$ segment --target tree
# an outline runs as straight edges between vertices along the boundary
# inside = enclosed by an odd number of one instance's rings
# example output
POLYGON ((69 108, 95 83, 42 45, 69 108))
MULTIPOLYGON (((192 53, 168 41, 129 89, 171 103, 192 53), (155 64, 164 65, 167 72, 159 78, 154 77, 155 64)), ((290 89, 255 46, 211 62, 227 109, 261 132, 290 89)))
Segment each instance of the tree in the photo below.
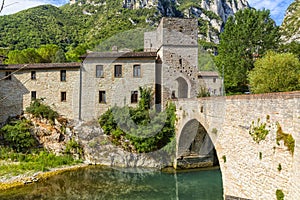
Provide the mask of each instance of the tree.
POLYGON ((296 41, 292 41, 291 43, 283 44, 280 45, 279 51, 282 52, 287 52, 295 54, 300 60, 300 43, 296 41))
POLYGON ((55 57, 56 58, 52 61, 55 63, 61 63, 66 62, 66 57, 64 51, 61 49, 60 49, 56 52, 55 57))
POLYGON ((77 47, 73 48, 70 49, 66 54, 67 61, 76 62, 80 62, 80 58, 79 57, 84 54, 85 54, 87 49, 88 49, 88 45, 86 44, 79 44, 77 47))
POLYGON ((47 63, 51 63, 55 61, 56 55, 56 54, 59 50, 60 49, 59 46, 58 46, 54 44, 46 44, 48 45, 43 45, 38 48, 37 50, 38 54, 42 57, 43 61, 43 62, 47 63))
POLYGON ((256 60, 254 69, 249 73, 249 79, 251 90, 254 93, 280 92, 298 90, 300 89, 300 62, 298 58, 294 54, 288 53, 276 53, 270 50, 263 58, 256 60))
POLYGON ((278 27, 276 27, 275 22, 271 19, 269 10, 263 10, 245 9, 237 12, 235 16, 231 16, 226 23, 224 29, 220 36, 220 43, 218 47, 218 55, 215 59, 220 74, 224 74, 224 78, 225 88, 227 92, 232 93, 244 92, 248 90, 248 82, 247 75, 249 71, 253 69, 255 60, 257 57, 261 57, 267 50, 275 49, 279 40, 278 27))
POLYGON ((29 49, 19 50, 14 50, 9 52, 8 54, 8 58, 5 62, 8 64, 17 64, 34 63, 40 63, 42 62, 42 58, 34 48, 27 48, 29 49))

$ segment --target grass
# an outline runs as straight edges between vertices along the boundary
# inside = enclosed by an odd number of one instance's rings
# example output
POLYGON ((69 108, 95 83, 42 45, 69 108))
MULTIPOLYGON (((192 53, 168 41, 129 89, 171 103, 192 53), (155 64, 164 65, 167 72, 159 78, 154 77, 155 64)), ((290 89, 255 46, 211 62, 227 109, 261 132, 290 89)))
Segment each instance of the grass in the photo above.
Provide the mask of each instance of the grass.
POLYGON ((1 151, 0 160, 3 160, 0 163, 0 176, 15 176, 20 174, 24 174, 30 172, 47 171, 51 168, 54 168, 62 166, 78 164, 83 162, 80 160, 76 160, 70 155, 57 156, 52 153, 49 153, 45 151, 42 151, 34 153, 27 154, 21 153, 16 153, 8 148, 0 147, 1 151))

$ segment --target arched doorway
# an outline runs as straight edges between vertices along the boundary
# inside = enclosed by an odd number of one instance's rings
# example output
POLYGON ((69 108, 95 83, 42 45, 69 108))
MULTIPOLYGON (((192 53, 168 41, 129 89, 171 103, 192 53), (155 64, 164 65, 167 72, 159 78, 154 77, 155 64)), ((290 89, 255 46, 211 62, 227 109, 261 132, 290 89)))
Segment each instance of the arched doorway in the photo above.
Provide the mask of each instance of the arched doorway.
POLYGON ((184 78, 180 77, 176 79, 176 80, 178 84, 178 98, 188 98, 188 91, 189 89, 187 81, 184 78))
POLYGON ((210 167, 215 166, 219 164, 215 148, 213 143, 209 135, 203 125, 196 119, 192 119, 186 123, 181 132, 178 140, 177 157, 176 168, 195 168, 210 167))

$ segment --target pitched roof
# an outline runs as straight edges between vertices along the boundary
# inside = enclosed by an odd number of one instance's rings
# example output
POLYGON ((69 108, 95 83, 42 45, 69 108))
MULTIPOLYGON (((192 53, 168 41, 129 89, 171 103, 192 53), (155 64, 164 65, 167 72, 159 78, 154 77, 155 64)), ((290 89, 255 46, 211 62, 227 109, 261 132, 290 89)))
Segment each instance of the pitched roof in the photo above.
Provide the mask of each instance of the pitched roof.
POLYGON ((31 69, 52 69, 69 68, 80 68, 81 64, 82 63, 73 62, 71 63, 44 63, 26 64, 0 64, 0 70, 13 70, 24 69, 22 70, 31 69))
POLYGON ((85 59, 86 58, 155 58, 157 57, 157 53, 155 52, 90 52, 92 53, 88 53, 81 56, 81 58, 85 59))
POLYGON ((218 72, 214 71, 200 71, 198 74, 198 76, 207 77, 219 77, 219 76, 218 72))

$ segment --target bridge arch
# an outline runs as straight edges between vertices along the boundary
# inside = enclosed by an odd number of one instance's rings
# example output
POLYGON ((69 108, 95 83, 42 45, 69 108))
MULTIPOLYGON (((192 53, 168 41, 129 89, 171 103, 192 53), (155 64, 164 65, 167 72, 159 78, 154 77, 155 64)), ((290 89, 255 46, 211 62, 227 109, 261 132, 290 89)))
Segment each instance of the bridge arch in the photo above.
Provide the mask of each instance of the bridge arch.
POLYGON ((211 167, 219 164, 217 154, 213 140, 210 135, 208 131, 208 127, 206 123, 200 123, 200 120, 196 118, 192 118, 184 123, 181 129, 179 130, 177 138, 177 143, 175 165, 176 168, 188 168, 207 167, 211 167))

